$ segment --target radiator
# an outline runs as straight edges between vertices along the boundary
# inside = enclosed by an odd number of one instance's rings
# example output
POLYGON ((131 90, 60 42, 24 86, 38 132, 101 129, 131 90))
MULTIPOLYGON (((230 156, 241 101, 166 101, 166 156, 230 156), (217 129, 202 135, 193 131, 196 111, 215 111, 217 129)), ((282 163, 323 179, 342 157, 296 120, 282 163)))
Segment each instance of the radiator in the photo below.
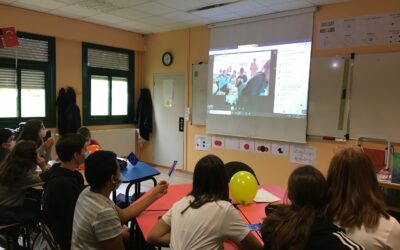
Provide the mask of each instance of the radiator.
POLYGON ((119 129, 97 130, 91 130, 91 134, 93 139, 97 140, 103 149, 104 150, 108 150, 112 151, 118 155, 116 156, 127 156, 131 152, 135 153, 136 137, 135 132, 135 128, 122 128, 124 129, 119 129))

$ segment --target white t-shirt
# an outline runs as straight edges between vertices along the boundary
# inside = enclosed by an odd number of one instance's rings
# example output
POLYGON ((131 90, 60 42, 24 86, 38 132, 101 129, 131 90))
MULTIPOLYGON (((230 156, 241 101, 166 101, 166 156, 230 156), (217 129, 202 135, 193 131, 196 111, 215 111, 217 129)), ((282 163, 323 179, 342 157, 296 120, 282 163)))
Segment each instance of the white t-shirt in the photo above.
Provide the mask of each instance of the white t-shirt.
POLYGON ((229 239, 237 242, 241 242, 249 232, 249 230, 232 204, 226 201, 210 202, 205 204, 198 209, 188 208, 182 215, 181 212, 189 205, 189 201, 194 200, 194 196, 186 196, 174 204, 173 206, 162 218, 166 224, 170 225, 171 229, 171 235, 170 248, 179 250, 184 249, 188 249, 195 250, 199 249, 216 250, 222 249, 224 240, 229 239))
POLYGON ((90 191, 90 186, 82 191, 77 201, 74 214, 71 249, 93 250, 97 249, 101 249, 99 242, 114 238, 120 234, 122 229, 120 220, 117 211, 113 202, 109 199, 100 194, 90 191))
POLYGON ((387 249, 400 250, 400 225, 395 218, 391 217, 388 219, 386 219, 382 216, 380 219, 378 227, 372 230, 368 230, 363 226, 360 228, 344 228, 347 234, 351 239, 365 247, 365 249, 370 250, 378 250, 387 249))

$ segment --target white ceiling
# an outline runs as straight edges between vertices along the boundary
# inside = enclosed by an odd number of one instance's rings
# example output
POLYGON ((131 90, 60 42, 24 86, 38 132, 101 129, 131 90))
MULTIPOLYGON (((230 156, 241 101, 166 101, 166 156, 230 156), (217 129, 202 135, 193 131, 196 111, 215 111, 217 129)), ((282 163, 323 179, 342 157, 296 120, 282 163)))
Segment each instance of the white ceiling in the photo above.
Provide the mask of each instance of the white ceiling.
POLYGON ((27 9, 89 22, 144 34, 156 33, 231 20, 296 9, 314 6, 318 6, 347 1, 349 0, 0 0, 0 4, 4 4, 27 9), (235 2, 221 7, 198 11, 193 10, 207 6, 217 4, 226 3, 229 2, 235 2))

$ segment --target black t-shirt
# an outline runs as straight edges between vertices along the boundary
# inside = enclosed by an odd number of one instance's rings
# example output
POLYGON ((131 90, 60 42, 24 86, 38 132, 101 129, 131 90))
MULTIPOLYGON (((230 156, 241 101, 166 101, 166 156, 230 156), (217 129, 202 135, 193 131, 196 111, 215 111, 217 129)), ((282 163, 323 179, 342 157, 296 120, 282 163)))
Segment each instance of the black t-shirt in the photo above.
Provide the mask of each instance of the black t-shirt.
POLYGON ((53 166, 50 170, 44 173, 41 177, 45 183, 45 188, 43 194, 43 211, 45 223, 46 223, 52 232, 55 239, 60 245, 62 249, 70 249, 72 232, 73 217, 76 203, 80 193, 84 187, 84 180, 82 174, 78 171, 72 171, 62 167, 58 164, 53 166))

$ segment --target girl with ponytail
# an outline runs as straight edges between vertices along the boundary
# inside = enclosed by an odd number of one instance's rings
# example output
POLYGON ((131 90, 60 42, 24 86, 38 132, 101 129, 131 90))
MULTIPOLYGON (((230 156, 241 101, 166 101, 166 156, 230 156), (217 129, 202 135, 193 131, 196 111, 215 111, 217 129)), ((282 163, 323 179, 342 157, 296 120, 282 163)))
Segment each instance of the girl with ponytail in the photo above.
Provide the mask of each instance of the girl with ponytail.
POLYGON ((311 166, 302 166, 293 171, 289 178, 287 195, 291 203, 290 205, 275 205, 270 209, 266 208, 267 217, 262 224, 261 231, 264 242, 264 249, 279 250, 277 249, 293 250, 308 249, 306 250, 317 249, 335 249, 339 250, 344 249, 365 249, 351 240, 346 236, 343 230, 336 226, 324 215, 326 203, 327 187, 327 183, 324 177, 319 170, 311 166))

